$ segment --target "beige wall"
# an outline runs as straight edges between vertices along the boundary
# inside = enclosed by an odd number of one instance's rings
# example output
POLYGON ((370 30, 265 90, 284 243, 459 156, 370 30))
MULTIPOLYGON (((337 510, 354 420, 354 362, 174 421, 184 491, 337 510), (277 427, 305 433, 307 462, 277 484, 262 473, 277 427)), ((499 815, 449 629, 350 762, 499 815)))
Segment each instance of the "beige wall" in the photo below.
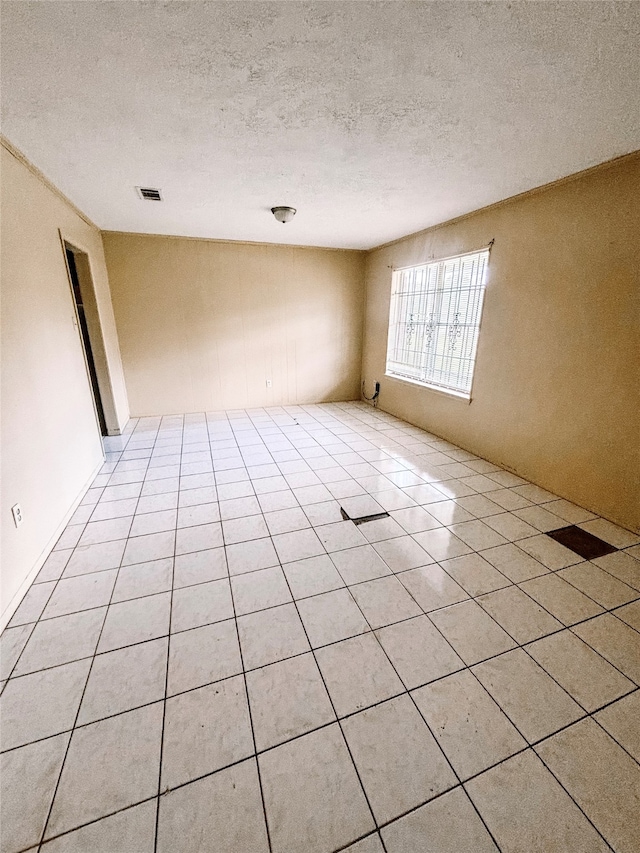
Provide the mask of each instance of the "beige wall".
POLYGON ((370 390, 375 379, 381 380, 380 407, 513 471, 558 494, 634 530, 640 529, 640 203, 640 157, 636 155, 583 175, 399 241, 370 253, 367 260, 367 291, 363 374, 370 390), (495 237, 491 256, 471 404, 384 376, 392 267, 401 267, 484 247, 495 237))
POLYGON ((135 416, 351 399, 358 397, 360 384, 364 254, 356 252, 112 233, 104 233, 103 238, 131 410, 135 416))
POLYGON ((88 481, 104 458, 80 340, 59 232, 70 242, 88 253, 96 296, 94 310, 99 315, 103 334, 99 354, 104 369, 108 365, 112 386, 107 415, 112 432, 121 429, 129 416, 100 233, 9 150, 1 146, 2 194, 2 561, 0 596, 0 624, 14 607, 88 481), (13 523, 10 507, 20 502, 25 520, 17 530, 13 523))

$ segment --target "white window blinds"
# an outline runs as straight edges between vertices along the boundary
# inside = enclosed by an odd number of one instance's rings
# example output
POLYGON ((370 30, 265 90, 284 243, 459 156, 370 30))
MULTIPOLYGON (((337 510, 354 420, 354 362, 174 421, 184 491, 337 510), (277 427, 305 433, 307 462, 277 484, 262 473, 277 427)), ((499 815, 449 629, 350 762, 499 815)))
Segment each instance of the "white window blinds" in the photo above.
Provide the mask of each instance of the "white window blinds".
POLYGON ((393 275, 386 374, 470 396, 489 254, 489 249, 476 252, 396 271, 393 275))

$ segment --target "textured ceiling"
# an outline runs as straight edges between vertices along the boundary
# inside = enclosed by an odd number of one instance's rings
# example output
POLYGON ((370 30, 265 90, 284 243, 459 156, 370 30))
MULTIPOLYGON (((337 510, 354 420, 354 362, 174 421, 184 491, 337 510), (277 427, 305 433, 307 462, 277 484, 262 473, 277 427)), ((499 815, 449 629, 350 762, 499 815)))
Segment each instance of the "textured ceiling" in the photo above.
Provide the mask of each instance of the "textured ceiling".
POLYGON ((102 229, 366 249, 640 148, 640 2, 273 2, 22 2, 2 3, 2 106, 4 134, 102 229), (268 211, 280 203, 299 208, 293 223, 282 226, 268 211), (163 203, 139 201, 135 185, 161 187, 163 203))

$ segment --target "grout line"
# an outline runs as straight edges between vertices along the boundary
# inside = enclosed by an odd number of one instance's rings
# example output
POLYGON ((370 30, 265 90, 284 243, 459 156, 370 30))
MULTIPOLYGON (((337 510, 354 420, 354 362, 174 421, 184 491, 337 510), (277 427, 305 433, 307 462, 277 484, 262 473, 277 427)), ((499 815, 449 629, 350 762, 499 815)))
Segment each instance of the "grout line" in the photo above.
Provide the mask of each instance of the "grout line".
MULTIPOLYGON (((40 838, 39 845, 43 844, 51 817, 69 752, 73 738, 73 734, 78 720, 93 667, 97 650, 102 636, 109 612, 109 604, 105 608, 104 617, 96 641, 89 668, 75 716, 71 732, 57 776, 56 783, 54 787, 53 792, 40 838)), ((115 588, 118 578, 120 569, 118 569, 112 589, 110 600, 112 599, 115 588)), ((122 562, 126 548, 125 546, 120 563, 122 562)), ((125 445, 128 444, 129 438, 125 445)))
MULTIPOLYGON (((257 775, 268 847, 270 852, 272 849, 271 836, 267 814, 261 770, 257 755, 257 746, 250 699, 249 695, 244 658, 238 625, 236 607, 231 579, 225 548, 225 562, 227 570, 227 580, 229 588, 233 611, 233 618, 235 630, 236 641, 238 645, 242 675, 244 686, 244 692, 249 718, 253 748, 253 754, 257 775)), ((221 533, 224 544, 224 529, 221 525, 221 533)))

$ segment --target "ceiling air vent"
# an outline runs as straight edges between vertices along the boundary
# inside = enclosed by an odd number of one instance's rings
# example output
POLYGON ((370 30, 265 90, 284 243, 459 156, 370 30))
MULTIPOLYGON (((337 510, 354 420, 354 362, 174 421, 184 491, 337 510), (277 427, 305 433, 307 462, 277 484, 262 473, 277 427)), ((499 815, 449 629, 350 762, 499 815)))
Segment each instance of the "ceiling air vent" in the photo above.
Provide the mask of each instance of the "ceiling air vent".
POLYGON ((161 191, 156 188, 140 187, 136 187, 136 191, 141 199, 146 200, 162 201, 161 191))

